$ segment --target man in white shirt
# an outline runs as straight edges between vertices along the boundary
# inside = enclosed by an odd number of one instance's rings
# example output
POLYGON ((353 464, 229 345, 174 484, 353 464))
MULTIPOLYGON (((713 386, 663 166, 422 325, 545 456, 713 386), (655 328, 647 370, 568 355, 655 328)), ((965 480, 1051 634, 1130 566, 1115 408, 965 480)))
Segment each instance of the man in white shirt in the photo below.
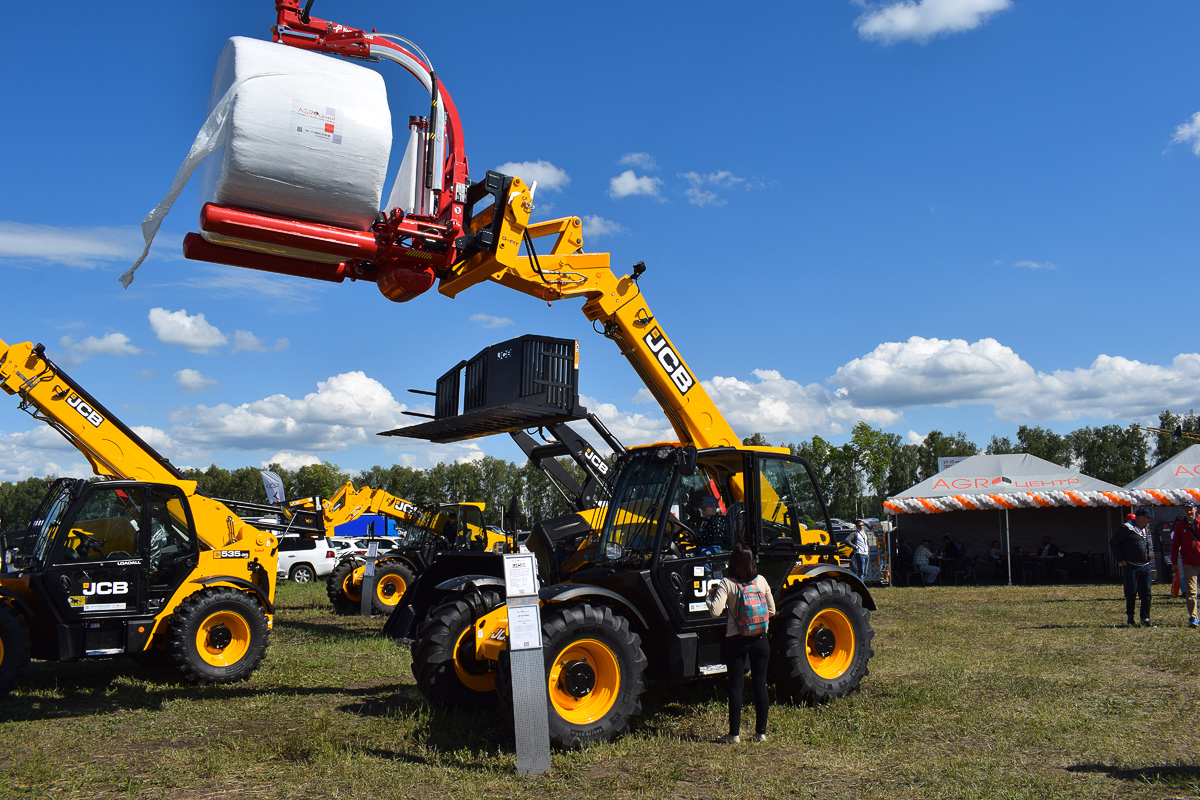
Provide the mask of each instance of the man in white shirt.
POLYGON ((919 568, 926 585, 931 585, 936 581, 941 569, 939 566, 930 564, 930 561, 934 556, 932 549, 933 543, 932 539, 924 539, 914 552, 913 557, 913 564, 919 568))

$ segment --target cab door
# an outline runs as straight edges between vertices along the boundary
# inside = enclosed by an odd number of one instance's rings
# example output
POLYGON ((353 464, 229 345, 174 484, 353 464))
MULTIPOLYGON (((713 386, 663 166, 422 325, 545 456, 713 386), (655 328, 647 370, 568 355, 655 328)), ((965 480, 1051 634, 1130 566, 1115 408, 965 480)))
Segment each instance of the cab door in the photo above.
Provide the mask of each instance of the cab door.
MULTIPOLYGON (((809 531, 828 530, 828 518, 820 492, 807 465, 802 459, 782 455, 756 454, 754 476, 751 493, 755 513, 747 514, 751 529, 749 533, 757 552, 758 568, 772 587, 779 587, 796 562, 800 546, 814 537, 809 531)), ((751 503, 747 503, 747 511, 751 510, 751 503)))
POLYGON ((148 487, 134 484, 111 485, 100 483, 88 486, 58 530, 41 586, 45 598, 62 624, 60 643, 61 657, 125 653, 126 634, 125 620, 145 614, 143 513, 148 487))

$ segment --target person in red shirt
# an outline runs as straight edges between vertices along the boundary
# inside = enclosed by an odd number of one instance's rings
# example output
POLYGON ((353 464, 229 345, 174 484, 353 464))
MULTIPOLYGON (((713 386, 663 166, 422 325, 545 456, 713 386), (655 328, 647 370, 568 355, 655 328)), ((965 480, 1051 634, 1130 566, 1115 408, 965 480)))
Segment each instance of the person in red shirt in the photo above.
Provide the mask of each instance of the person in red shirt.
POLYGON ((1186 500, 1183 504, 1185 517, 1176 522, 1173 534, 1171 556, 1172 564, 1180 564, 1180 585, 1189 617, 1189 625, 1193 628, 1200 628, 1200 619, 1197 614, 1197 586, 1200 573, 1200 537, 1197 530, 1197 509, 1195 503, 1186 500))

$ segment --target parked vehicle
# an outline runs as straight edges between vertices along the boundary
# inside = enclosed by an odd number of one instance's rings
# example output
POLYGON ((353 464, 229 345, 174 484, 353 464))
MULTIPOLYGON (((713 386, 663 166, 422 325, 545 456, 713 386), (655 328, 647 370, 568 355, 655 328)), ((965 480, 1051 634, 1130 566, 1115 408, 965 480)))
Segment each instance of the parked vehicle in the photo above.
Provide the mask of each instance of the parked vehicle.
POLYGON ((290 535, 279 539, 277 575, 301 583, 328 576, 332 571, 339 560, 335 549, 328 539, 320 539, 290 535))

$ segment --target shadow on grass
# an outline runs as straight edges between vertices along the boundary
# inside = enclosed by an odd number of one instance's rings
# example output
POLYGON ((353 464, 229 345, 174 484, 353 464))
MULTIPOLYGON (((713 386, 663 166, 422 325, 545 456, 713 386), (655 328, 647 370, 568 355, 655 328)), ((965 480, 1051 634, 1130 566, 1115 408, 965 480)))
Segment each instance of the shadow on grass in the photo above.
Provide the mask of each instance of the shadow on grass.
POLYGON ((1102 773, 1119 780, 1143 784, 1161 785, 1168 788, 1189 788, 1194 789, 1200 787, 1200 766, 1191 765, 1151 766, 1136 768, 1118 768, 1106 765, 1094 764, 1082 764, 1066 767, 1068 772, 1102 773))
MULTIPOLYGON (((474 711, 432 708, 414 685, 403 685, 388 693, 378 693, 365 697, 359 702, 346 704, 339 707, 342 712, 359 716, 384 718, 400 716, 412 718, 417 726, 415 741, 433 752, 466 752, 475 757, 499 751, 509 753, 515 750, 510 712, 500 706, 474 711)), ((427 758, 410 750, 387 750, 376 748, 363 751, 380 759, 419 764, 428 763, 427 758)))
POLYGON ((308 635, 323 640, 339 641, 360 640, 364 638, 386 638, 379 627, 371 627, 367 624, 349 626, 345 621, 337 622, 346 618, 330 618, 329 622, 311 622, 293 619, 289 620, 277 617, 274 624, 274 631, 308 635))
POLYGON ((216 701, 267 695, 313 696, 344 695, 365 697, 362 703, 372 702, 372 696, 393 689, 398 696, 416 688, 396 684, 355 687, 326 686, 320 687, 258 686, 250 684, 218 684, 196 685, 186 683, 169 667, 127 658, 63 663, 41 662, 34 663, 17 686, 19 694, 9 694, 0 705, 0 722, 62 719, 105 715, 124 710, 160 710, 165 704, 175 700, 216 701))

